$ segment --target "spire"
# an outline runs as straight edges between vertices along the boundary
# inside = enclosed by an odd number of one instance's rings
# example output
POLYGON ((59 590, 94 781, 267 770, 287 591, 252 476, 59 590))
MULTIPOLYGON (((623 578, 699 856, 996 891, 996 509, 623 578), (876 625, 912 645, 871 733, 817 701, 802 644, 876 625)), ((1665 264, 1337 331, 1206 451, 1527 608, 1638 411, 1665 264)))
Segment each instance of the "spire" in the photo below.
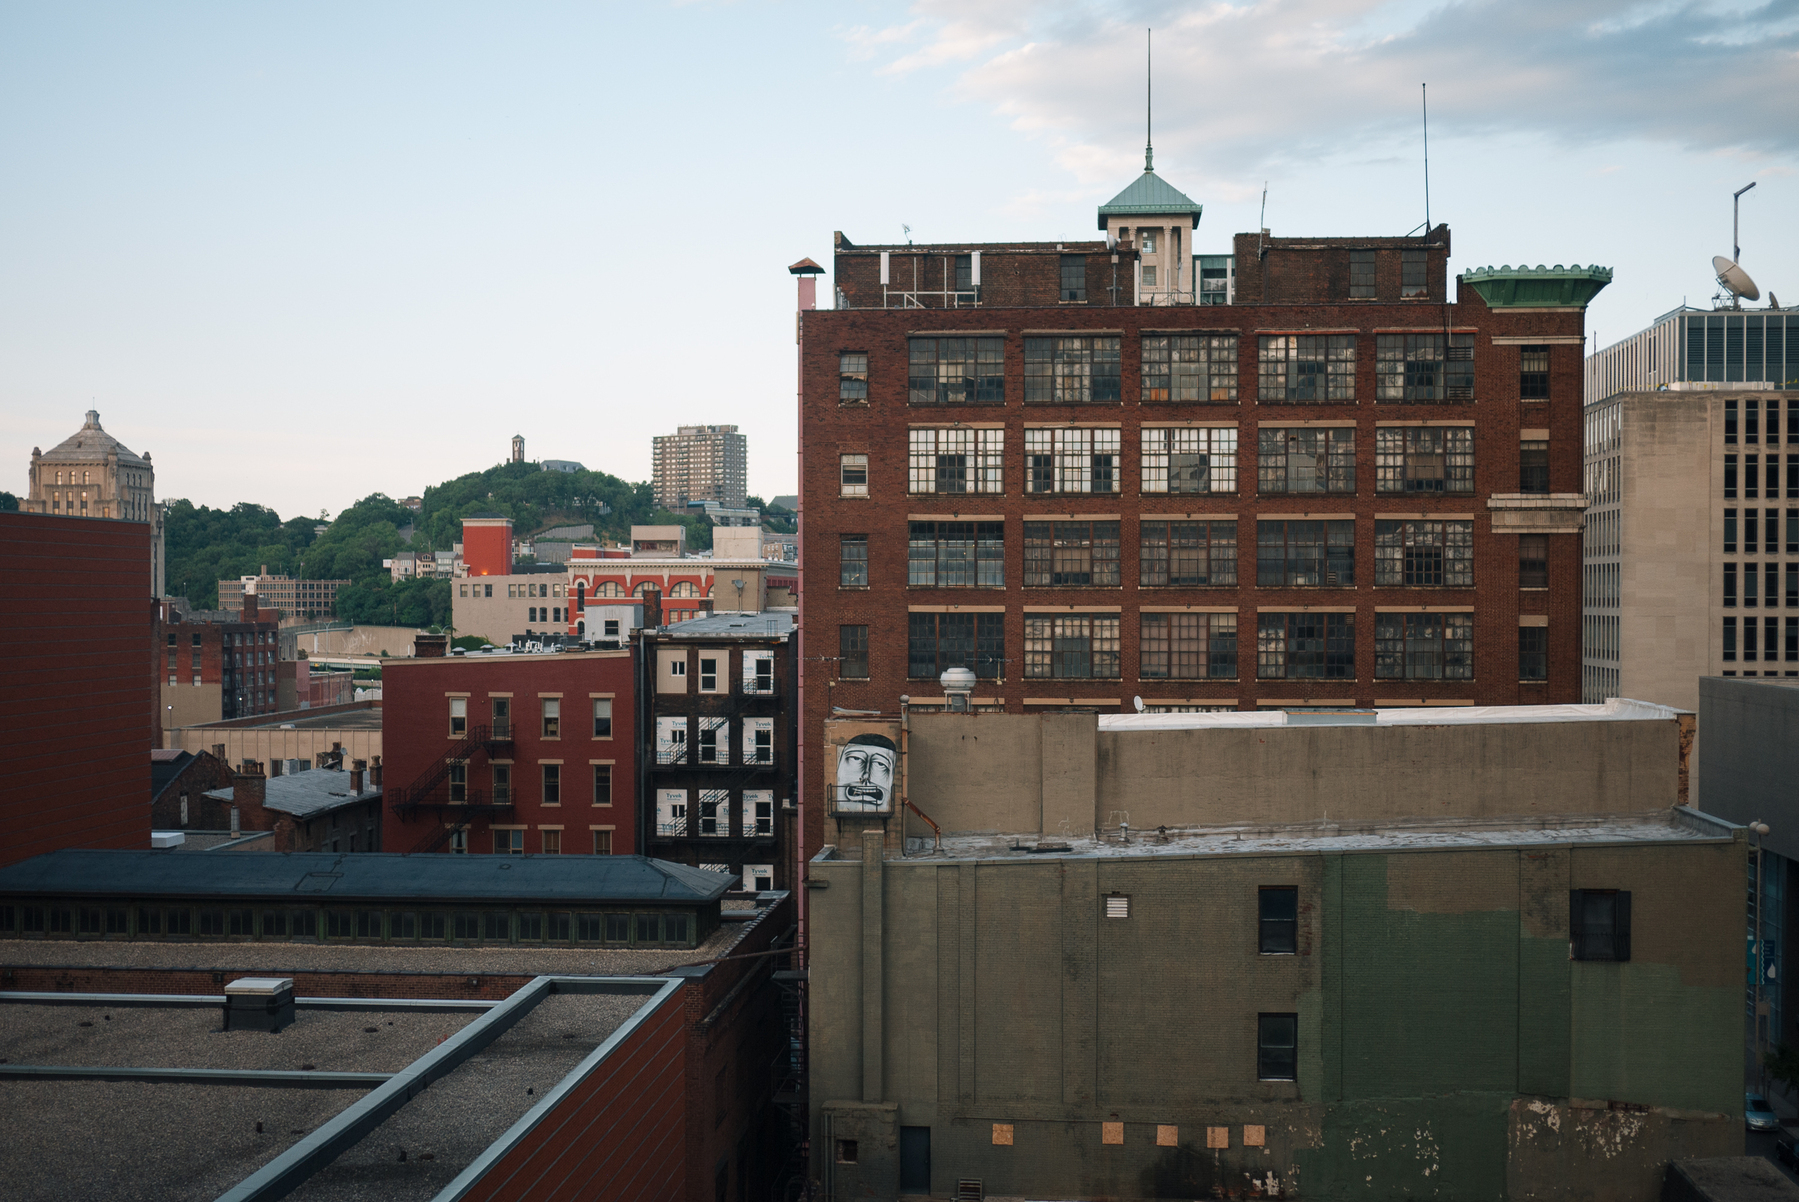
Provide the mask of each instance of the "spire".
POLYGON ((1146 139, 1145 172, 1150 174, 1153 170, 1153 29, 1146 29, 1146 139))

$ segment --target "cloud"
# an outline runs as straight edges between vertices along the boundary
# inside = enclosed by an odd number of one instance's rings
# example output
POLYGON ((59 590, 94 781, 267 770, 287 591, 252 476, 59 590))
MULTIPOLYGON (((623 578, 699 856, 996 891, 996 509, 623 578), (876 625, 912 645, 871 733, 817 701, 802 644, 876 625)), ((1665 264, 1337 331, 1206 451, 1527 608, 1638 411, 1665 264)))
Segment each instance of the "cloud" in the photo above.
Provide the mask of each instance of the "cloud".
POLYGON ((1005 115, 1016 129, 1046 139, 1061 164, 1083 183, 1114 182, 1141 161, 1144 28, 1154 26, 1157 157, 1194 183, 1350 151, 1366 156, 1384 140, 1413 139, 1419 123, 1420 82, 1428 82, 1432 138, 1525 133, 1578 145, 1630 139, 1698 151, 1739 150, 1758 160, 1789 158, 1799 149, 1799 123, 1791 119, 1791 99, 1799 94, 1799 1, 1630 3, 1625 0, 1221 0, 1196 5, 1157 0, 1107 6, 1026 3, 1022 0, 921 0, 911 6, 911 21, 884 46, 886 72, 947 69, 953 94, 1005 115))

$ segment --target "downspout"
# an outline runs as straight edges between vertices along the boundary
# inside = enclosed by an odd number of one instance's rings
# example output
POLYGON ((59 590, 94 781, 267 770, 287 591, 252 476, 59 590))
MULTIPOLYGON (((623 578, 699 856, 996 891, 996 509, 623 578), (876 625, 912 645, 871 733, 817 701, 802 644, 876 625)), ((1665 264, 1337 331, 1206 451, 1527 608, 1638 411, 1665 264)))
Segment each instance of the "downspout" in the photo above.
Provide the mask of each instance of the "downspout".
MULTIPOLYGON (((935 836, 935 851, 940 854, 942 850, 941 841, 942 833, 938 824, 913 803, 909 795, 909 734, 909 696, 902 695, 900 699, 901 725, 900 758, 900 787, 902 808, 914 813, 930 826, 935 836)), ((906 854, 902 813, 902 855, 906 854)))

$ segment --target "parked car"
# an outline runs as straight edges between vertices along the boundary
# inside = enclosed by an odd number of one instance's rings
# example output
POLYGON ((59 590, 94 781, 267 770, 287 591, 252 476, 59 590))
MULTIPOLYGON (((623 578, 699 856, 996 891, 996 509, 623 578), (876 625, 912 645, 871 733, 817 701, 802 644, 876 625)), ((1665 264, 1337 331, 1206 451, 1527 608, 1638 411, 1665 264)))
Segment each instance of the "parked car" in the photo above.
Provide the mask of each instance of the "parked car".
POLYGON ((1796 1148, 1794 1139, 1790 1136, 1783 1135, 1776 1140, 1775 1149, 1775 1156, 1779 1162, 1799 1172, 1799 1148, 1796 1148))
POLYGON ((1765 1097, 1754 1093, 1745 1093, 1745 1121, 1747 1129, 1754 1131, 1781 1131, 1780 1121, 1765 1097))

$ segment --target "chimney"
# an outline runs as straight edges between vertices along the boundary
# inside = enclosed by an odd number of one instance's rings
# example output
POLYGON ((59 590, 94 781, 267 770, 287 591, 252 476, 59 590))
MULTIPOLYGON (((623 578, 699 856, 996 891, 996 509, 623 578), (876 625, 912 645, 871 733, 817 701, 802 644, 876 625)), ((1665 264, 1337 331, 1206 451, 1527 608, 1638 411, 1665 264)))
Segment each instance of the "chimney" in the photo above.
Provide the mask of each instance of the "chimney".
POLYGON ((252 830, 269 830, 268 817, 265 807, 267 779, 260 763, 246 759, 234 774, 233 787, 232 829, 235 833, 246 826, 252 830))
POLYGON ((223 763, 228 764, 227 753, 227 749, 225 744, 214 744, 212 748, 212 752, 215 757, 223 763))
POLYGON ((243 623, 256 623, 260 621, 258 600, 256 594, 250 590, 246 590, 242 597, 242 604, 240 618, 243 623))
POLYGON ((382 765, 382 757, 377 755, 372 757, 370 769, 370 786, 379 789, 382 785, 383 770, 382 765))
POLYGON ((444 634, 419 633, 415 636, 414 658, 441 658, 447 656, 448 636, 444 634))
POLYGON ((358 759, 352 761, 350 773, 350 790, 352 794, 360 794, 363 790, 364 775, 366 767, 366 761, 358 759))

